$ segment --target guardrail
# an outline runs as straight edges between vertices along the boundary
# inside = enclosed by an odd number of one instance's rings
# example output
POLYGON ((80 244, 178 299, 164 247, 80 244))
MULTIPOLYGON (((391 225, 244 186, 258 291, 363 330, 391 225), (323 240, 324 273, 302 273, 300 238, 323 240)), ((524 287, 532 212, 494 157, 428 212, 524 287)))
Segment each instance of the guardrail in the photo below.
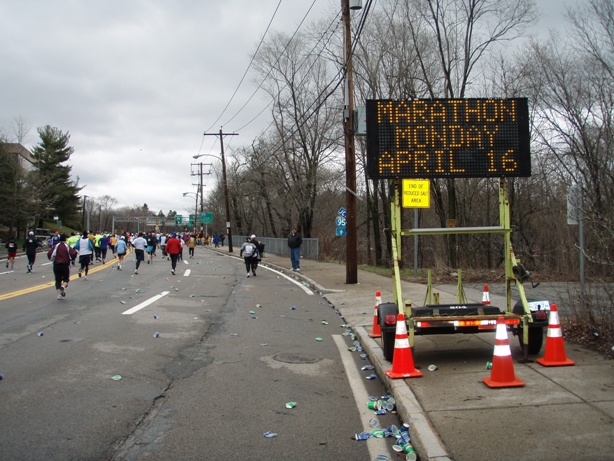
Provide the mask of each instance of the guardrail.
MULTIPOLYGON (((286 256, 290 257, 290 249, 288 246, 288 238, 283 238, 256 237, 257 239, 265 245, 265 258, 267 253, 274 254, 280 256, 286 256)), ((319 240, 316 238, 303 238, 301 248, 301 256, 310 259, 319 260, 319 240)), ((233 245, 238 251, 248 236, 240 236, 232 235, 233 245)))

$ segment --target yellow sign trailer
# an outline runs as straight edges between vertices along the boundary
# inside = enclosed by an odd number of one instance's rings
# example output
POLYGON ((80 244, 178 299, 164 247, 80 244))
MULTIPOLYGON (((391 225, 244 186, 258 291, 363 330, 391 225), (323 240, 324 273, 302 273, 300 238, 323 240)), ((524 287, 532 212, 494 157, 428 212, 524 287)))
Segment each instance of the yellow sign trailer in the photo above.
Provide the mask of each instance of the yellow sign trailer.
MULTIPOLYGON (((528 361, 528 353, 539 353, 543 339, 543 329, 547 324, 548 302, 528 303, 523 284, 531 276, 515 257, 511 242, 510 210, 505 185, 505 178, 501 178, 499 185, 500 226, 482 227, 422 228, 405 230, 401 229, 401 180, 391 180, 394 190, 393 200, 391 204, 392 253, 394 278, 393 289, 394 298, 400 312, 404 313, 408 326, 410 345, 413 349, 416 334, 435 334, 431 332, 445 331, 449 333, 463 333, 495 330, 497 317, 502 316, 515 335, 520 335, 524 353, 524 359, 528 361), (485 233, 503 234, 505 253, 506 306, 505 311, 497 315, 482 313, 479 308, 473 314, 462 315, 463 303, 461 281, 459 280, 459 306, 455 306, 459 315, 436 315, 438 309, 432 309, 433 315, 415 315, 416 310, 409 302, 406 309, 402 294, 399 264, 401 257, 401 238, 405 236, 426 235, 476 234, 485 233), (521 301, 512 307, 512 287, 514 283, 517 287, 521 301)), ((432 290, 429 279, 428 290, 432 290)))

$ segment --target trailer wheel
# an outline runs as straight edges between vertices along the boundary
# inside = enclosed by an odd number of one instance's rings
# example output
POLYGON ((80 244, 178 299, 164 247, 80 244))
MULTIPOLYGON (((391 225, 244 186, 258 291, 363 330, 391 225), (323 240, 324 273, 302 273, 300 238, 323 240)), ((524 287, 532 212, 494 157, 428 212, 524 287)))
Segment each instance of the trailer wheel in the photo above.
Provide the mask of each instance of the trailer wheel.
MULTIPOLYGON (((542 347, 543 343, 544 331, 544 327, 542 326, 529 325, 528 336, 529 341, 528 348, 528 353, 532 355, 537 355, 540 351, 542 347)), ((522 315, 524 311, 523 309, 522 302, 518 301, 513 308, 513 312, 516 314, 522 315)), ((521 348, 523 345, 523 328, 519 326, 518 333, 519 341, 521 348)))
MULTIPOLYGON (((541 327, 529 327, 528 334, 529 343, 528 346, 528 353, 531 355, 535 355, 539 354, 543 344, 544 328, 540 326, 541 327)), ((521 348, 523 345, 523 329, 521 328, 519 332, 519 341, 521 348)))

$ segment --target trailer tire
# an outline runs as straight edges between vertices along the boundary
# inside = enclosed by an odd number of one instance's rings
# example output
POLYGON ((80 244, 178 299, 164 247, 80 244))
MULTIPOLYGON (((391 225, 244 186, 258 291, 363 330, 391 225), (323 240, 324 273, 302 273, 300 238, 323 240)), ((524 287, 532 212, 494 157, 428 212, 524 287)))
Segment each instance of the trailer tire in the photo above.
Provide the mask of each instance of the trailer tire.
MULTIPOLYGON (((528 336, 529 341, 528 348, 528 353, 531 355, 535 355, 539 354, 543 344, 544 331, 544 327, 541 325, 533 325, 529 325, 528 336)), ((518 301, 513 307, 513 311, 515 314, 522 315, 524 311, 523 310, 522 302, 518 301)), ((521 347, 523 347, 523 328, 519 326, 518 332, 519 342, 521 347)))
MULTIPOLYGON (((529 341, 528 348, 528 353, 531 355, 535 355, 539 354, 543 344, 544 328, 540 326, 538 327, 532 327, 530 326, 528 330, 528 337, 529 341)), ((521 348, 523 345, 523 330, 521 327, 519 334, 519 341, 521 348)))

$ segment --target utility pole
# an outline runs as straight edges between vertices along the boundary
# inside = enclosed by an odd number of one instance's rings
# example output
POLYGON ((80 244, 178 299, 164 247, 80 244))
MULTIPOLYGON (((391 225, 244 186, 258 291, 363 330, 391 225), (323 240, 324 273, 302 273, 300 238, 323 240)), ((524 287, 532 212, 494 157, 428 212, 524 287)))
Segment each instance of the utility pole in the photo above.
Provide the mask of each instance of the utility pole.
POLYGON ((225 202, 226 214, 226 222, 227 234, 229 249, 229 253, 233 253, 232 235, 229 200, 228 191, 227 175, 225 159, 223 142, 224 136, 237 135, 239 133, 224 133, 221 127, 218 133, 205 133, 202 135, 206 136, 211 135, 215 136, 219 136, 220 140, 221 150, 221 156, 223 175, 223 182, 225 202))
POLYGON ((344 116, 344 127, 346 174, 346 284, 358 284, 357 275, 357 209, 356 186, 356 167, 354 133, 354 114, 352 64, 352 53, 350 19, 350 0, 341 0, 342 12, 342 18, 344 26, 344 48, 346 88, 344 116))

